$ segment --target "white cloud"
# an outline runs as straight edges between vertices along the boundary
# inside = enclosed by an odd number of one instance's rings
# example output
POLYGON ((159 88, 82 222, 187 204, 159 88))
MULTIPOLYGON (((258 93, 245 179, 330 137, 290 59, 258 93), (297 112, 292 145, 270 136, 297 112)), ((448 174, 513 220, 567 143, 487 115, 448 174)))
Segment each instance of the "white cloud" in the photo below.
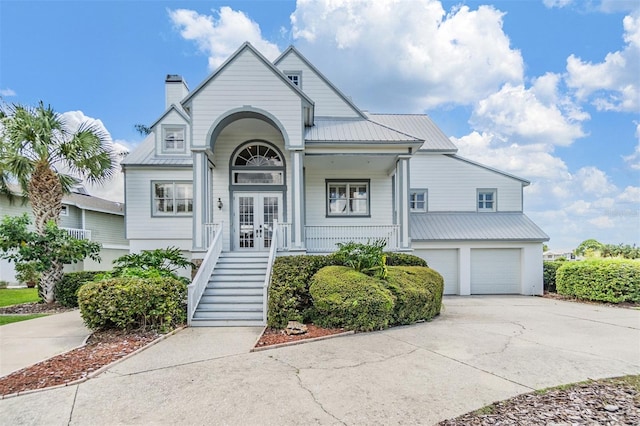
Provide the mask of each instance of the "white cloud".
POLYGON ((616 190, 616 187, 610 181, 609 177, 601 170, 592 166, 580 168, 573 179, 581 186, 581 188, 586 194, 600 196, 610 194, 616 190))
POLYGON ((573 3, 573 0, 543 0, 543 4, 548 8, 552 8, 556 7, 558 8, 562 8, 569 5, 573 3))
POLYGON ((357 103, 367 108, 371 107, 419 111, 445 104, 470 104, 496 91, 506 82, 518 84, 522 81, 524 65, 520 51, 510 48, 510 41, 503 31, 502 24, 503 13, 489 6, 479 6, 475 11, 466 6, 459 6, 446 13, 440 2, 431 0, 400 1, 386 0, 331 0, 305 1, 299 0, 295 12, 291 15, 292 33, 297 45, 315 64, 333 64, 323 71, 340 87, 348 87, 357 103))
POLYGON ((274 60, 280 53, 277 45, 263 39, 259 25, 241 11, 236 11, 224 5, 218 10, 213 10, 213 15, 202 15, 192 10, 183 9, 169 10, 169 16, 173 23, 179 30, 182 37, 187 40, 192 40, 196 42, 201 52, 208 55, 209 70, 214 70, 228 58, 244 41, 249 41, 253 46, 270 60, 274 60))
POLYGON ((635 149, 633 153, 627 156, 623 156, 623 160, 628 164, 631 169, 636 170, 640 170, 640 123, 635 121, 636 128, 635 135, 637 142, 635 149))
POLYGON ((640 108, 640 81, 638 77, 640 73, 640 13, 636 12, 623 18, 625 48, 621 51, 611 52, 606 55, 603 62, 597 63, 586 62, 572 54, 567 60, 567 85, 575 90, 576 97, 581 100, 590 100, 598 110, 637 112, 640 108))
POLYGON ((618 200, 625 202, 636 203, 640 203, 640 187, 627 186, 622 193, 618 196, 618 200))
POLYGON ((4 88, 6 89, 0 89, 0 96, 5 97, 12 97, 16 96, 16 92, 13 89, 9 88, 4 88))
POLYGON ((598 217, 588 220, 588 222, 598 228, 605 228, 603 229, 613 228, 615 225, 611 218, 608 216, 598 216, 598 217))

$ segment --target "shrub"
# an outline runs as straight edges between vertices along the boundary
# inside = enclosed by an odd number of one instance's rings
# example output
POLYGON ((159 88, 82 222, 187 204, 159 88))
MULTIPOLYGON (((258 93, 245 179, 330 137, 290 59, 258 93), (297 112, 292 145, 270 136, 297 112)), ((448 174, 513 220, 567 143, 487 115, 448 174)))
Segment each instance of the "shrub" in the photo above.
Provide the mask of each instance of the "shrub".
POLYGON ((386 262, 387 266, 417 266, 428 267, 427 262, 423 259, 417 256, 405 253, 390 252, 386 252, 386 262))
POLYGON ((583 299, 616 303, 631 302, 640 303, 640 261, 616 259, 602 259, 564 263, 557 271, 556 278, 557 292, 561 294, 583 299))
POLYGON ((360 272, 383 279, 386 277, 386 262, 383 250, 386 244, 385 240, 378 240, 374 242, 366 244, 352 242, 344 243, 338 243, 339 250, 331 255, 340 265, 348 266, 360 272))
POLYGON ((543 261, 543 285, 544 291, 556 293, 556 275, 557 269, 561 266, 567 262, 564 261, 543 261))
POLYGON ((367 331, 384 328, 389 325, 392 314, 394 303, 393 297, 390 291, 386 289, 379 279, 368 276, 351 268, 343 266, 328 266, 319 270, 312 278, 310 289, 316 315, 315 323, 323 327, 343 327, 349 329, 367 331))
POLYGON ((424 267, 406 266, 389 267, 387 280, 382 283, 393 295, 395 299, 391 324, 409 324, 421 320, 429 320, 440 313, 444 284, 442 276, 434 270, 424 267))
POLYGON ((279 257, 275 260, 272 271, 271 283, 269 289, 268 312, 268 326, 276 328, 284 328, 290 320, 307 321, 311 313, 312 301, 309 292, 309 286, 312 277, 319 269, 337 262, 329 256, 300 255, 296 256, 279 257))
POLYGON ((173 276, 177 278, 176 272, 181 268, 194 267, 194 265, 183 256, 179 248, 175 247, 169 247, 165 249, 144 250, 139 253, 132 253, 124 255, 118 258, 113 262, 114 266, 114 276, 120 276, 123 270, 129 268, 152 269, 156 269, 165 273, 165 276, 173 276))
POLYGON ((121 277, 88 283, 80 287, 78 291, 78 302, 84 322, 90 329, 126 329, 149 328, 166 331, 184 323, 186 319, 186 310, 185 303, 187 291, 186 283, 173 278, 153 278, 121 277))
POLYGON ((79 272, 65 273, 61 281, 57 283, 54 289, 55 300, 59 303, 64 306, 73 308, 78 307, 77 292, 81 286, 88 282, 94 281, 100 275, 106 273, 103 271, 83 271, 79 272))

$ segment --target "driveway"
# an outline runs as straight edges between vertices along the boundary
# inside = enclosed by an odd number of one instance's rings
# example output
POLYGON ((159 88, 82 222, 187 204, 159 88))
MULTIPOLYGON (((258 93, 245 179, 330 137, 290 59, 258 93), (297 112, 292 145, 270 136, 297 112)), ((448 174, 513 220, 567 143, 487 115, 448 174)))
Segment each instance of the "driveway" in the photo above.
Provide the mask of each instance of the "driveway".
POLYGON ((0 424, 271 424, 431 424, 524 392, 570 382, 629 374, 640 374, 640 311, 521 296, 490 296, 485 297, 445 297, 443 313, 431 322, 371 333, 364 333, 296 346, 253 353, 247 352, 261 331, 257 328, 187 329, 114 367, 98 377, 79 385, 0 400, 0 424))

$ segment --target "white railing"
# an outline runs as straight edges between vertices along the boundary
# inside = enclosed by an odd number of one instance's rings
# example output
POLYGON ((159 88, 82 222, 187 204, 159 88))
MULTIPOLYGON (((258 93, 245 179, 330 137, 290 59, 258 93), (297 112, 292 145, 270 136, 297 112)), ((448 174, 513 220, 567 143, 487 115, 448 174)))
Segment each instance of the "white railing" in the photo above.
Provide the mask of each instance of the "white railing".
POLYGON ((274 237, 275 241, 277 241, 277 251, 286 251, 290 249, 291 237, 291 233, 292 223, 277 223, 278 230, 277 239, 274 237))
POLYGON ((211 244, 213 241, 218 229, 222 229, 221 227, 221 223, 205 223, 204 226, 204 246, 208 248, 211 244))
POLYGON ((196 275, 188 287, 188 300, 187 315, 188 325, 191 325, 193 316, 211 275, 215 267, 222 250, 222 231, 223 227, 221 222, 217 228, 220 232, 215 232, 212 241, 196 275))
POLYGON ((397 250, 399 246, 399 236, 400 234, 399 225, 374 225, 350 226, 346 225, 344 226, 305 226, 305 241, 307 252, 324 253, 332 252, 337 250, 337 243, 343 243, 352 241, 358 243, 367 243, 382 239, 386 242, 385 250, 390 251, 397 250))
POLYGON ((65 231, 71 236, 74 238, 81 240, 91 240, 91 230, 87 230, 74 228, 68 228, 62 227, 59 229, 61 229, 65 231))
POLYGON ((274 219, 273 227, 272 240, 268 260, 264 283, 263 286, 263 322, 266 326, 267 321, 268 299, 268 292, 273 264, 275 260, 278 247, 278 237, 280 229, 278 222, 274 219))

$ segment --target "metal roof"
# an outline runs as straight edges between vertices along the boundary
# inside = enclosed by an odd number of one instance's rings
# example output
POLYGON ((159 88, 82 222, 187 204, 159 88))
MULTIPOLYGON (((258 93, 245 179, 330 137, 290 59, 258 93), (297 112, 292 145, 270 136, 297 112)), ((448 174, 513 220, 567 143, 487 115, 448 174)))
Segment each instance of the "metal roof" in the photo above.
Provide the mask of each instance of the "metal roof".
POLYGON ((421 142, 422 140, 413 136, 403 133, 381 124, 366 119, 322 118, 316 118, 314 126, 306 128, 305 135, 306 142, 417 142, 421 142))
POLYGON ((71 193, 63 196, 63 204, 74 205, 81 209, 108 213, 120 215, 124 215, 124 203, 111 201, 85 194, 71 193))
POLYGON ((456 152, 457 148, 450 140, 430 118, 430 117, 424 114, 383 114, 367 113, 369 119, 376 122, 397 130, 414 136, 425 141, 424 145, 419 149, 423 150, 443 152, 456 152))
POLYGON ((413 241, 493 241, 548 241, 549 237, 532 221, 522 213, 479 213, 475 212, 461 213, 427 213, 410 215, 410 233, 413 241))
POLYGON ((182 157, 158 156, 155 155, 155 137, 154 133, 151 133, 130 153, 119 163, 124 166, 142 165, 192 166, 192 157, 190 154, 182 157))

